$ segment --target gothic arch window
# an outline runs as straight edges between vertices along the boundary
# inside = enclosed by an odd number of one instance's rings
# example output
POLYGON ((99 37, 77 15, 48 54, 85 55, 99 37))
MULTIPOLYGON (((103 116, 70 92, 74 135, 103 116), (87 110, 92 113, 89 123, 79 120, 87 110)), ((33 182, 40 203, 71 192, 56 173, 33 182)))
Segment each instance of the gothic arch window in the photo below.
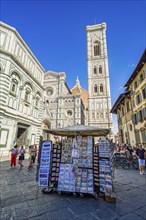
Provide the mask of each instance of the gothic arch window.
POLYGON ((102 67, 103 66, 99 65, 99 74, 102 74, 102 67))
POLYGON ((95 83, 94 88, 94 93, 97 93, 97 85, 95 83))
POLYGON ((35 99, 35 107, 38 108, 39 108, 40 99, 40 95, 41 94, 37 93, 35 99))
POLYGON ((94 44, 94 56, 100 56, 101 54, 101 45, 99 41, 95 41, 94 44))
POLYGON ((93 69, 94 74, 97 74, 97 69, 95 65, 93 69))
POLYGON ((24 95, 24 99, 25 101, 30 103, 31 102, 31 98, 29 97, 31 97, 32 89, 31 84, 27 83, 25 85, 24 93, 25 91, 24 95))
POLYGON ((20 79, 19 75, 15 72, 14 71, 11 75, 11 85, 10 90, 12 94, 16 94, 18 89, 18 84, 20 83, 20 79))
POLYGON ((31 92, 29 88, 26 88, 25 95, 25 99, 24 97, 25 101, 29 102, 27 101, 29 101, 29 97, 31 92))
POLYGON ((18 81, 16 79, 12 79, 11 88, 11 92, 15 94, 16 94, 18 85, 18 81))
POLYGON ((100 93, 103 93, 103 84, 100 84, 100 93))

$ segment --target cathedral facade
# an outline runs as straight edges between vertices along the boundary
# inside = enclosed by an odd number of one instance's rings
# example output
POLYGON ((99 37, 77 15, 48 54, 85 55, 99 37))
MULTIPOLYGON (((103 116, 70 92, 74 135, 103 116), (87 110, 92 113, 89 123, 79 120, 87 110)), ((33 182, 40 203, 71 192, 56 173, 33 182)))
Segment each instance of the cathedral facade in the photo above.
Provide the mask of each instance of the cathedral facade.
MULTIPOLYGON (((66 75, 63 71, 58 73, 53 71, 49 71, 45 74, 44 79, 44 86, 45 90, 44 99, 44 105, 43 124, 43 128, 52 128, 52 129, 56 128, 69 126, 77 124, 85 124, 85 106, 81 97, 81 95, 80 91, 75 91, 75 87, 73 92, 72 93, 65 81, 66 75)), ((78 86, 78 80, 77 82, 77 88, 78 86)))

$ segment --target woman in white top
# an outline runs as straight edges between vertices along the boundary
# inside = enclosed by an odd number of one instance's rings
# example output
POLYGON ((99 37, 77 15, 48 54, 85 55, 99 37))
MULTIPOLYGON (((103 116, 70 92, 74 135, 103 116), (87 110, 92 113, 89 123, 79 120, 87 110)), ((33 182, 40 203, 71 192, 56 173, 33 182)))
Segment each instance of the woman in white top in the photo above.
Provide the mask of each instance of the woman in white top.
POLYGON ((11 168, 13 165, 15 168, 16 164, 16 159, 18 152, 18 145, 16 145, 10 150, 11 152, 11 160, 10 164, 11 168))

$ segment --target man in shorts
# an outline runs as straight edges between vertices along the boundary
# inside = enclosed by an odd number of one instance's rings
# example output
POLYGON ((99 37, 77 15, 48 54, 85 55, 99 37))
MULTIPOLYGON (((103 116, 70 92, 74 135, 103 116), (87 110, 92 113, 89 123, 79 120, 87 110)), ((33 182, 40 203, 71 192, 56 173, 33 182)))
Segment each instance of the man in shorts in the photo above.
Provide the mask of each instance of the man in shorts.
POLYGON ((145 149, 142 148, 142 144, 138 144, 138 148, 136 152, 136 155, 138 159, 139 165, 140 174, 144 175, 142 174, 144 174, 145 166, 145 156, 144 158, 145 149))

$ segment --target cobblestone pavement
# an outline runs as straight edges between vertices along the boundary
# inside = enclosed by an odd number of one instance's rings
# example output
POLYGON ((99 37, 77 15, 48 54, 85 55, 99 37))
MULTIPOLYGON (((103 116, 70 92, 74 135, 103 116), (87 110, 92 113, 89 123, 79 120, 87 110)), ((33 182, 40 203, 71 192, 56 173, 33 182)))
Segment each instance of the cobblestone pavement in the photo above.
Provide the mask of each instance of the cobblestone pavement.
POLYGON ((106 202, 102 199, 95 200, 94 198, 88 197, 81 198, 79 197, 74 198, 71 194, 65 194, 59 195, 55 192, 51 194, 47 195, 43 194, 40 188, 37 199, 37 187, 35 179, 36 170, 34 167, 32 171, 27 171, 27 161, 26 159, 24 168, 20 171, 18 167, 14 168, 9 168, 9 161, 4 161, 0 163, 0 205, 1 203, 0 212, 0 220, 12 220, 16 219, 21 220, 25 219, 34 220, 44 220, 48 219, 53 220, 68 220, 72 219, 81 220, 116 220, 114 219, 123 220, 139 220, 146 219, 146 175, 140 175, 138 171, 130 170, 116 170, 115 173, 114 186, 114 190, 117 196, 117 200, 116 204, 112 203, 106 202))

